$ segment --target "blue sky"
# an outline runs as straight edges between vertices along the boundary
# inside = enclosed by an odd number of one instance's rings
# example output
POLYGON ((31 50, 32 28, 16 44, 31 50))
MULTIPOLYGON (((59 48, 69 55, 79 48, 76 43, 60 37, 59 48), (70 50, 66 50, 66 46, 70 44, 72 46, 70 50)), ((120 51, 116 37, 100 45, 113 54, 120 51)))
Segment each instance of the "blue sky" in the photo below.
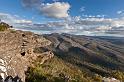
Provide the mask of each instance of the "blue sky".
MULTIPOLYGON (((106 15, 106 17, 112 18, 119 17, 119 15, 117 15, 117 11, 124 10, 124 4, 123 6, 124 0, 60 0, 60 2, 68 2, 71 6, 70 10, 69 11, 71 16, 81 16, 82 14, 91 15, 106 15), (81 6, 82 7, 84 7, 85 11, 83 12, 80 11, 81 6)), ((14 15, 20 15, 18 16, 23 17, 27 19, 32 19, 33 16, 37 18, 33 20, 35 21, 39 21, 40 23, 40 19, 44 19, 45 21, 44 16, 38 14, 40 13, 36 12, 34 11, 36 10, 31 10, 27 9, 22 6, 22 1, 20 0, 0 0, 0 12, 8 13, 14 15)), ((50 0, 45 0, 45 3, 51 3, 54 1, 50 0)))
MULTIPOLYGON (((65 26, 68 28, 64 28, 62 27, 59 29, 71 29, 72 31, 72 27, 75 31, 78 28, 83 28, 82 30, 89 28, 89 27, 93 27, 98 26, 96 23, 97 20, 98 24, 100 20, 103 19, 101 24, 105 23, 104 25, 109 26, 111 25, 112 26, 116 25, 116 27, 121 26, 123 26, 124 24, 122 23, 124 18, 124 4, 123 6, 124 0, 0 0, 0 16, 2 20, 2 17, 5 22, 7 20, 2 16, 7 16, 9 17, 7 18, 12 20, 12 17, 14 21, 10 22, 11 23, 32 23, 43 24, 43 23, 48 25, 49 22, 53 21, 52 30, 53 32, 53 29, 58 29, 56 25, 53 25, 54 24, 55 24, 54 22, 59 21, 58 24, 60 21, 64 21, 64 23, 63 24, 66 22, 66 24, 65 25, 59 25, 61 26, 65 26), (80 22, 83 20, 83 23, 80 25, 78 25, 79 27, 74 26, 70 26, 72 21, 75 21, 76 24, 77 20, 80 22), (94 22, 95 26, 93 25, 91 26, 87 25, 87 27, 84 23, 86 20, 90 25, 89 21, 90 20, 94 20, 91 22, 94 22), (109 20, 110 24, 106 23, 106 20, 108 21, 109 20), (86 26, 86 28, 85 27, 81 27, 82 26, 86 26), (67 20, 70 22, 67 23, 67 20), (87 18, 89 19, 88 21, 87 18), (69 19, 70 17, 70 21, 69 19), (17 21, 19 22, 16 22, 17 21), (113 24, 115 25, 112 25, 113 24)), ((108 28, 109 28, 108 26, 107 30, 108 32, 108 28)), ((45 31, 48 29, 49 29, 48 27, 45 31)), ((102 27, 101 27, 102 29, 104 28, 102 27)), ((89 29, 93 30, 91 28, 89 29)), ((77 33, 79 31, 75 32, 77 33)), ((8 19, 7 21, 9 21, 8 19)), ((24 26, 26 26, 25 24, 24 26)), ((43 26, 42 24, 41 26, 43 26)), ((51 29, 51 27, 49 28, 51 29)), ((106 29, 105 27, 104 29, 106 29)), ((120 30, 120 27, 119 28, 120 30)), ((67 32, 68 34, 68 31, 67 32)))

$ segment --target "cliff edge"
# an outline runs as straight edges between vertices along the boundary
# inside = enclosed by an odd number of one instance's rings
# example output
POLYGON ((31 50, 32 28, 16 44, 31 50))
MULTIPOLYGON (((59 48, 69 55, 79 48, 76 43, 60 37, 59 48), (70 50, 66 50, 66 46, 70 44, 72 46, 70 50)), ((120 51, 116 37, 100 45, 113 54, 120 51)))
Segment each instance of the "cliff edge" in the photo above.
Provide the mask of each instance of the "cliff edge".
POLYGON ((34 65, 32 64, 35 59, 40 56, 42 56, 43 59, 41 63, 42 63, 48 59, 54 56, 52 52, 48 51, 41 53, 38 54, 34 53, 34 49, 38 47, 43 47, 51 44, 51 42, 43 37, 35 34, 31 32, 17 31, 12 30, 9 30, 5 31, 1 31, 0 34, 0 74, 3 79, 4 79, 8 76, 16 77, 16 76, 20 77, 23 82, 25 82, 25 72, 29 66, 30 66, 34 65))

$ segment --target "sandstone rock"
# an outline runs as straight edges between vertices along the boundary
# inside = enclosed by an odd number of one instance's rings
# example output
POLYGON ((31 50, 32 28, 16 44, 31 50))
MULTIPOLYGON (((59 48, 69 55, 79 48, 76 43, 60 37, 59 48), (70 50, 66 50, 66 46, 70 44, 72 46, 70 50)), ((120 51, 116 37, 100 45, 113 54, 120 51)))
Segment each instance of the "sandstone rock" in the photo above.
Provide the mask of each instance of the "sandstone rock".
MULTIPOLYGON (((17 31, 13 33, 9 32, 11 31, 8 31, 4 32, 0 32, 0 73, 4 80, 7 76, 11 76, 14 77, 18 75, 22 80, 24 82, 25 82, 25 71, 27 70, 28 66, 32 65, 32 62, 36 59, 38 55, 43 55, 41 54, 37 54, 33 52, 33 49, 37 47, 43 47, 51 44, 51 42, 43 37, 30 32, 17 31)), ((46 60, 52 57, 54 55, 52 55, 48 52, 46 52, 47 55, 42 54, 44 55, 42 63, 46 60)))

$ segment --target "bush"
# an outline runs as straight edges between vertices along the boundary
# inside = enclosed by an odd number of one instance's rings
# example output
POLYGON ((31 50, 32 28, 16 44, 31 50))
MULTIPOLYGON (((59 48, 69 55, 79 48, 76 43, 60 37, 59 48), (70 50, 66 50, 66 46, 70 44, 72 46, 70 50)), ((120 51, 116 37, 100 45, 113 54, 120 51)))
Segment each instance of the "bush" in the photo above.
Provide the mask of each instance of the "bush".
POLYGON ((96 74, 92 77, 93 82, 102 82, 102 77, 100 75, 96 74))
POLYGON ((32 68, 30 67, 26 73, 27 77, 26 78, 26 82, 47 82, 47 77, 45 76, 39 71, 34 68, 32 68))
POLYGON ((9 25, 5 23, 1 22, 3 23, 0 23, 0 31, 4 31, 8 29, 9 27, 9 25))
POLYGON ((116 71, 112 73, 113 77, 119 80, 124 81, 124 72, 118 71, 116 71))

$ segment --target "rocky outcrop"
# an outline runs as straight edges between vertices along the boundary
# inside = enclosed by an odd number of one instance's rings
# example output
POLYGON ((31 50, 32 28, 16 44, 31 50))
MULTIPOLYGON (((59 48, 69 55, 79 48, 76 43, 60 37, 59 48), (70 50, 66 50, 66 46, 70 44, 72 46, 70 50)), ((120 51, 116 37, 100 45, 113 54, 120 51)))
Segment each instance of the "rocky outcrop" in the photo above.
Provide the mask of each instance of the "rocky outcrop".
POLYGON ((41 52, 40 54, 34 53, 34 48, 39 47, 43 47, 51 44, 51 42, 43 37, 35 34, 31 32, 15 31, 3 31, 5 32, 0 32, 0 74, 4 80, 7 76, 13 76, 11 77, 19 76, 23 82, 25 82, 25 71, 27 70, 28 66, 31 66, 33 61, 38 57, 41 56, 43 56, 43 61, 40 63, 42 63, 48 59, 52 57, 53 57, 53 53, 49 51, 44 52, 43 55, 41 52))
POLYGON ((41 64, 42 64, 46 61, 54 57, 54 54, 50 51, 42 53, 42 55, 40 55, 41 59, 40 65, 41 64))

